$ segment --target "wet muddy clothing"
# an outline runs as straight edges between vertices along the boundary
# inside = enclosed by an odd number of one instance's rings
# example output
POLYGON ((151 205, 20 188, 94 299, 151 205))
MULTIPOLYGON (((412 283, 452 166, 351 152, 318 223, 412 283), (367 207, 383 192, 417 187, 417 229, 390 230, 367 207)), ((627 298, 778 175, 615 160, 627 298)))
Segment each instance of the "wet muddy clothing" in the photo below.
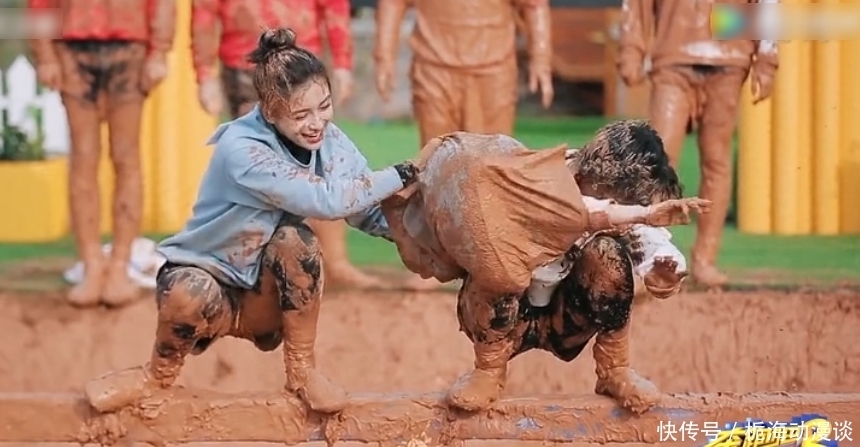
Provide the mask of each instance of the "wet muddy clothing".
POLYGON ((296 31, 298 45, 320 56, 323 50, 323 33, 331 51, 333 68, 353 69, 353 46, 350 25, 350 8, 348 0, 192 0, 192 48, 194 68, 199 82, 212 76, 219 58, 225 67, 243 69, 251 68, 245 57, 257 46, 261 29, 287 26, 296 31))
POLYGON ((546 350, 565 362, 577 357, 592 337, 598 334, 617 330, 627 326, 635 292, 634 266, 642 261, 637 254, 635 237, 598 236, 581 248, 574 248, 567 254, 573 266, 553 293, 548 305, 540 307, 531 304, 527 293, 507 296, 492 300, 473 287, 467 278, 459 293, 457 311, 461 329, 475 343, 495 343, 505 340, 513 342, 511 358, 532 349, 546 350))
POLYGON ((518 96, 517 87, 518 74, 515 59, 498 67, 493 71, 473 73, 454 68, 440 67, 415 59, 412 64, 410 75, 413 83, 412 90, 413 105, 416 116, 420 117, 418 124, 421 144, 425 144, 435 137, 458 131, 462 131, 486 134, 511 134, 514 126, 518 96))
MULTIPOLYGON (((512 134, 517 98, 518 70, 516 56, 516 16, 526 10, 549 10, 547 0, 480 0, 465 2, 454 0, 380 0, 377 4, 377 34, 374 56, 378 63, 393 63, 400 40, 400 30, 405 11, 410 6, 415 7, 417 20, 409 40, 413 55, 410 77, 412 82, 412 98, 422 146, 435 137, 456 131, 492 134, 512 134)), ((528 22, 532 61, 549 67, 550 62, 550 48, 548 31, 528 22)))
MULTIPOLYGON (((28 7, 34 9, 44 9, 57 8, 61 11, 62 29, 62 40, 107 41, 131 41, 145 44, 147 54, 155 52, 166 53, 170 51, 174 40, 176 16, 176 0, 28 0, 28 7)), ((34 56, 38 63, 54 61, 57 56, 49 39, 32 42, 34 56)))
POLYGON ((258 106, 252 112, 236 120, 220 125, 208 143, 215 145, 214 153, 201 184, 193 214, 183 230, 162 242, 158 250, 169 262, 196 266, 215 276, 218 280, 238 287, 251 288, 258 280, 263 249, 274 233, 279 222, 287 215, 329 220, 345 219, 352 226, 372 236, 388 236, 389 229, 378 205, 380 201, 403 188, 404 182, 395 167, 372 172, 366 160, 347 136, 335 124, 328 124, 324 132, 322 147, 311 154, 310 162, 305 164, 296 159, 280 140, 277 133, 263 118, 258 106))
MULTIPOLYGON (((621 21, 622 31, 619 46, 619 63, 631 62, 640 66, 647 55, 651 57, 651 65, 654 70, 669 66, 697 64, 749 68, 754 58, 758 59, 762 70, 768 70, 772 74, 777 68, 776 46, 770 41, 736 40, 713 41, 709 24, 712 5, 717 2, 713 0, 624 0, 621 21)), ((718 3, 748 4, 759 3, 759 0, 722 0, 718 3)))
POLYGON ((278 347, 282 340, 282 312, 303 309, 322 289, 322 264, 315 235, 303 219, 292 215, 285 215, 278 225, 271 240, 265 242, 260 262, 260 275, 251 288, 237 287, 218 280, 208 272, 195 266, 166 262, 159 270, 156 281, 157 286, 156 298, 159 309, 163 309, 166 299, 187 301, 187 305, 182 307, 188 315, 173 315, 173 325, 186 327, 173 330, 172 336, 193 344, 190 348, 192 354, 200 354, 218 338, 229 335, 251 340, 259 350, 270 351, 278 347))
POLYGON ((61 92, 66 96, 81 99, 90 104, 104 104, 108 110, 118 103, 129 101, 143 102, 146 96, 140 87, 140 80, 146 56, 146 46, 140 42, 112 40, 67 40, 54 43, 62 70, 61 92))
POLYGON ((232 117, 237 117, 241 115, 243 108, 250 104, 255 104, 259 100, 253 82, 253 70, 249 69, 223 67, 221 71, 221 81, 228 106, 228 109, 232 117))
POLYGON ((676 132, 666 128, 676 122, 684 128, 678 131, 687 132, 701 126, 707 126, 706 122, 723 123, 724 131, 732 134, 740 106, 740 89, 749 73, 749 67, 697 65, 668 66, 655 69, 650 73, 653 99, 651 105, 652 125, 670 140, 676 132))

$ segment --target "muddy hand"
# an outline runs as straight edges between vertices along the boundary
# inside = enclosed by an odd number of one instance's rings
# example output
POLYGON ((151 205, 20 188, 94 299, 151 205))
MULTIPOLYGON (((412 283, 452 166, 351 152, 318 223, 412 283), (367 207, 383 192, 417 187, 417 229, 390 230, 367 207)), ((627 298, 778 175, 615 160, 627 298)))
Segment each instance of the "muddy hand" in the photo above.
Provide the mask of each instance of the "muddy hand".
POLYGON ((333 76, 337 90, 336 105, 340 106, 344 104, 353 96, 354 90, 354 81, 352 73, 349 69, 337 68, 333 72, 333 76))
POLYGON ((703 199, 696 197, 664 201, 651 207, 649 212, 645 219, 645 224, 651 226, 658 227, 662 227, 678 225, 687 225, 690 221, 690 212, 693 211, 702 214, 709 213, 712 203, 710 200, 703 199))
POLYGON ((52 63, 47 63, 39 64, 36 68, 38 81, 50 90, 59 90, 61 86, 62 76, 62 72, 60 64, 51 62, 52 63))
POLYGON ((384 102, 388 102, 390 100, 391 94, 394 89, 394 65, 390 62, 378 62, 376 65, 376 87, 378 93, 384 102))
POLYGON ((551 72, 551 69, 547 66, 534 64, 530 67, 529 74, 529 89, 531 93, 537 93, 539 89, 541 93, 541 103, 544 108, 547 109, 551 106, 554 95, 551 72))
POLYGON ((198 100, 202 108, 209 114, 213 116, 219 116, 223 109, 223 100, 220 82, 214 78, 209 78, 201 82, 198 87, 198 100))
POLYGON ((774 81, 772 76, 768 74, 765 74, 763 70, 759 69, 758 70, 754 64, 751 75, 751 85, 753 100, 753 104, 757 104, 769 98, 772 94, 774 81))
POLYGON ((619 67, 619 73, 624 83, 629 87, 633 87, 639 85, 644 81, 646 76, 642 61, 623 61, 619 67))
POLYGON ((669 297, 674 289, 679 285, 682 280, 688 276, 688 272, 684 271, 678 272, 678 262, 672 257, 667 256, 665 257, 659 257, 655 259, 652 268, 645 277, 644 281, 649 290, 652 290, 652 294, 658 298, 664 299, 669 297), (653 291, 664 292, 666 293, 653 293, 653 291))
POLYGON ((143 71, 140 78, 140 90, 146 94, 152 91, 157 85, 167 77, 168 69, 166 55, 159 52, 149 54, 143 66, 143 71))

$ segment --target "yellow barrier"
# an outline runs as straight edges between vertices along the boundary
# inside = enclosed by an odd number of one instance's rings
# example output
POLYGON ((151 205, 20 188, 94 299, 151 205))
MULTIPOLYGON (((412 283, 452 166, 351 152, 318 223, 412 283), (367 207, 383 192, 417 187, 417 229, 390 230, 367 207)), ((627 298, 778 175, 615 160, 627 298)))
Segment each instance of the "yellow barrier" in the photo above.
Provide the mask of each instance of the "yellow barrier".
MULTIPOLYGON (((189 216, 196 196, 199 182, 208 163, 212 148, 205 147, 205 142, 217 125, 217 119, 207 114, 198 104, 195 81, 190 52, 190 2, 178 2, 176 38, 173 49, 168 58, 170 73, 167 79, 153 91, 145 106, 141 137, 141 159, 143 172, 144 194, 143 231, 149 233, 171 233, 180 230, 189 216)), ((111 203, 114 185, 108 152, 109 143, 107 127, 103 131, 103 151, 99 177, 102 203, 101 218, 102 233, 109 234, 112 228, 111 203)))
MULTIPOLYGON (((856 75, 860 69, 860 41, 791 41, 780 43, 780 63, 773 99, 757 105, 752 104, 749 86, 745 86, 739 129, 738 218, 740 230, 747 233, 796 235, 803 234, 860 234, 860 209, 855 202, 860 190, 860 90, 856 75)), ((839 3, 839 0, 817 0, 823 3, 839 3)), ((809 3, 811 0, 796 0, 791 3, 809 3)))

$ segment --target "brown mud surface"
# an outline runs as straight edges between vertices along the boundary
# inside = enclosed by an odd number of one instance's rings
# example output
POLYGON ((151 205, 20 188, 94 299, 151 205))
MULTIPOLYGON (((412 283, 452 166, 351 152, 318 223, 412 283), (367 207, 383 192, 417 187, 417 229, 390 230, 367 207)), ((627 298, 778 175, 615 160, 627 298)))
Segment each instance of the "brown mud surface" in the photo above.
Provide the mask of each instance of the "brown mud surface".
MULTIPOLYGON (((759 291, 755 292, 689 293, 637 306, 633 313, 632 366, 666 392, 763 391, 834 392, 860 392, 860 343, 855 342, 860 320, 860 293, 849 291, 790 293, 759 291)), ((441 391, 472 366, 469 341, 459 332, 455 314, 455 294, 445 294, 331 292, 324 296, 317 349, 319 369, 352 392, 441 391)), ((119 310, 98 309, 80 310, 65 305, 58 292, 0 292, 0 392, 67 391, 79 389, 87 380, 110 370, 141 364, 149 357, 155 324, 155 307, 151 297, 119 310)), ((178 383, 191 387, 231 392, 277 390, 284 384, 280 350, 263 354, 246 341, 224 339, 188 362, 178 383)), ((542 352, 528 352, 512 362, 506 395, 549 393, 592 394, 595 379, 589 347, 580 357, 567 365, 542 352)))

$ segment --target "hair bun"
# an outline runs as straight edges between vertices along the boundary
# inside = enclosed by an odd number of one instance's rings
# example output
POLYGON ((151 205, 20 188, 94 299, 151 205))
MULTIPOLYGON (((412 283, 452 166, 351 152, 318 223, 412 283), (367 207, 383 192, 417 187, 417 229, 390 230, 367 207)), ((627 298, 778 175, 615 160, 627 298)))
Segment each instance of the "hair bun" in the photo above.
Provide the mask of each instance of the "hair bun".
POLYGON ((277 28, 275 29, 267 29, 261 34, 259 39, 257 49, 252 53, 251 58, 253 63, 261 63, 273 55, 280 52, 291 50, 296 48, 296 33, 290 28, 277 28))

